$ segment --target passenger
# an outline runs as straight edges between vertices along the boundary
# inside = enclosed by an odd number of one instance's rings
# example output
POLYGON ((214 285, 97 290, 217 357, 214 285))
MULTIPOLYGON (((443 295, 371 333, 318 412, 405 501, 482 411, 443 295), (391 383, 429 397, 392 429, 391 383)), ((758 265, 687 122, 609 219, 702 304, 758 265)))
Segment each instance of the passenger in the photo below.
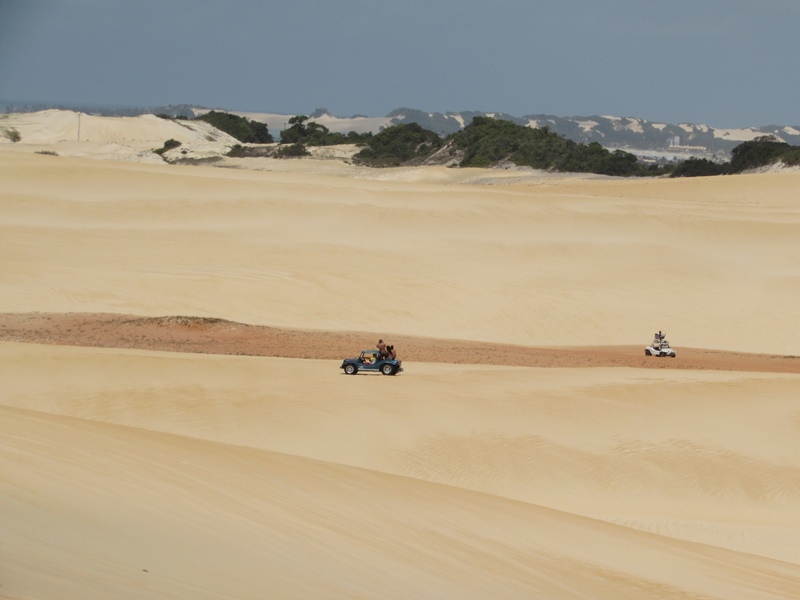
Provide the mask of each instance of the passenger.
POLYGON ((379 359, 384 359, 388 356, 386 344, 384 343, 382 339, 379 339, 379 341, 377 345, 377 347, 379 351, 379 359))
POLYGON ((391 360, 396 360, 396 353, 393 345, 389 345, 387 348, 388 354, 388 358, 391 360))

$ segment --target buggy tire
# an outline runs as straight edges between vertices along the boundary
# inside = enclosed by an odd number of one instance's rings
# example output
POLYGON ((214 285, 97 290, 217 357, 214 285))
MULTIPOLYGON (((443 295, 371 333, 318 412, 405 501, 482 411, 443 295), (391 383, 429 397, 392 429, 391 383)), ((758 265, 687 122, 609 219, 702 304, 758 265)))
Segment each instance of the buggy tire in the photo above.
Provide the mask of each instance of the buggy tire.
POLYGON ((646 349, 645 348, 644 352, 646 356, 651 356, 651 354, 650 350, 646 349))
POLYGON ((353 364, 346 364, 344 368, 344 372, 349 375, 353 375, 357 374, 358 370, 358 368, 353 364))
POLYGON ((393 366, 389 364, 384 364, 386 365, 381 366, 381 371, 383 375, 394 375, 395 371, 393 366))

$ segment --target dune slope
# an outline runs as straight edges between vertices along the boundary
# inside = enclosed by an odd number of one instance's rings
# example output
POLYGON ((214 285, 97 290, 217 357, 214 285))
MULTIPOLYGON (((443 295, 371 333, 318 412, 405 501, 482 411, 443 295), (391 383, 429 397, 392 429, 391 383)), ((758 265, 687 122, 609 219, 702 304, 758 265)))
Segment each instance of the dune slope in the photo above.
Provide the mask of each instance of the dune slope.
POLYGON ((677 541, 670 541, 554 511, 452 488, 314 461, 2 407, 3 515, 14 517, 4 531, 4 584, 22 597, 82 598, 107 595, 122 598, 161 597, 236 598, 380 597, 385 598, 502 597, 617 598, 622 597, 685 598, 787 598, 800 591, 800 567, 677 541))

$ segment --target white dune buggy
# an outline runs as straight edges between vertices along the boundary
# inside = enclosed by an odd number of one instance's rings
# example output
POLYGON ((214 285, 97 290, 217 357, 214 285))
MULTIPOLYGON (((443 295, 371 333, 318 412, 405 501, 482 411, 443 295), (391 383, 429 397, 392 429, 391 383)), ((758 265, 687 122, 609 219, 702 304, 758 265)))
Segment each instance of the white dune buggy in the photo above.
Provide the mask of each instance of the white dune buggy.
POLYGON ((645 348, 644 351, 646 356, 667 357, 675 358, 676 354, 675 350, 671 348, 669 343, 665 338, 665 334, 660 331, 654 335, 654 339, 651 345, 645 348))

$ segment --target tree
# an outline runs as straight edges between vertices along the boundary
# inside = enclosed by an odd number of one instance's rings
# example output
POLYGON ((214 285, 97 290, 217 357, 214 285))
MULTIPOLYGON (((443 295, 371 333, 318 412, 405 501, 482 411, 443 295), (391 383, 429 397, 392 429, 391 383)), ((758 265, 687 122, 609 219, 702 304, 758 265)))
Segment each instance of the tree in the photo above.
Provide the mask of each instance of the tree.
POLYGON ((753 140, 745 142, 735 147, 732 151, 730 165, 731 172, 737 173, 771 164, 778 161, 781 155, 787 153, 792 147, 788 144, 779 140, 774 136, 771 135, 758 137, 753 140))
POLYGON ((277 158, 297 158, 311 155, 303 144, 296 143, 283 146, 273 155, 277 158))
POLYGON ((622 176, 651 174, 639 163, 635 155, 619 150, 610 152, 595 142, 588 145, 579 144, 551 131, 548 127, 532 128, 505 120, 486 117, 475 117, 471 123, 460 132, 450 137, 452 145, 464 153, 460 166, 487 167, 507 160, 517 165, 556 171, 585 172, 622 176))
POLYGON ((442 146, 442 140, 436 133, 424 129, 416 123, 411 123, 392 126, 365 140, 368 146, 354 157, 357 161, 375 166, 396 166, 413 159, 419 159, 430 155, 442 146))
POLYGON ((268 130, 267 126, 263 123, 252 121, 246 118, 223 112, 211 111, 198 117, 197 120, 205 121, 243 143, 271 143, 274 141, 268 130))
POLYGON ((163 157, 164 153, 170 150, 181 146, 182 145, 180 141, 174 139, 166 140, 162 148, 157 149, 152 151, 163 157))
POLYGON ((296 115, 298 116, 291 117, 288 122, 290 126, 289 128, 283 130, 280 135, 280 139, 281 143, 288 144, 300 143, 303 142, 307 132, 305 123, 308 119, 308 117, 304 115, 296 115))
POLYGON ((673 171, 670 177, 689 177, 712 176, 721 175, 727 173, 727 166, 715 163, 707 159, 701 159, 692 157, 686 160, 677 165, 673 171))

